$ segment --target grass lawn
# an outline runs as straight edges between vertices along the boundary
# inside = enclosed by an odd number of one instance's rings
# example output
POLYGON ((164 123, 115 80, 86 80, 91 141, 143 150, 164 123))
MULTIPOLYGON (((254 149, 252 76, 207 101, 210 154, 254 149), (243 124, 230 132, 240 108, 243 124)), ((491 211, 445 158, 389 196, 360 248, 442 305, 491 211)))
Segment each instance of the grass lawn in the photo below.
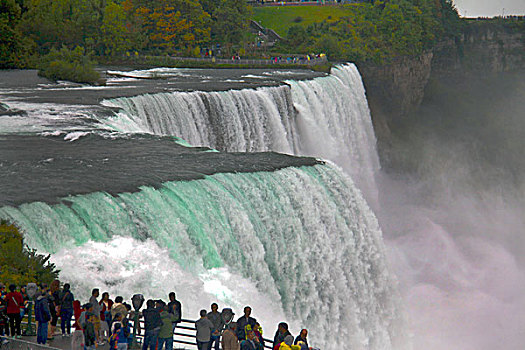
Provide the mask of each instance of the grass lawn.
POLYGON ((352 14, 352 7, 356 5, 344 5, 318 6, 315 5, 309 6, 282 6, 260 7, 253 7, 254 14, 253 19, 262 24, 262 26, 272 29, 282 36, 286 36, 288 30, 292 25, 297 24, 307 26, 315 22, 321 22, 324 20, 336 20, 342 17, 347 16, 352 14), (299 22, 293 21, 299 17, 303 19, 299 22))

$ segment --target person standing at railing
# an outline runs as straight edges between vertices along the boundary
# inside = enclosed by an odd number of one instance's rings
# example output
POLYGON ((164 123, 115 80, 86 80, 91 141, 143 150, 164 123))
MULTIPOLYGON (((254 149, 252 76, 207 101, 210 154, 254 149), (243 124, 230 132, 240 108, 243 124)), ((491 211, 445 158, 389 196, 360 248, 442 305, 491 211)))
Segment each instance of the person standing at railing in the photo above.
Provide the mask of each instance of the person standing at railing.
POLYGON ((117 296, 111 308, 111 319, 115 319, 116 314, 120 314, 124 318, 128 317, 127 316, 127 309, 126 307, 123 303, 123 297, 121 296, 117 296))
POLYGON ((48 300, 46 287, 43 287, 41 293, 37 297, 34 308, 35 310, 35 319, 38 323, 37 332, 37 344, 46 344, 47 340, 48 332, 48 323, 51 318, 51 315, 48 300))
POLYGON ((176 296, 174 292, 170 292, 169 294, 169 298, 170 302, 168 304, 168 311, 169 313, 174 315, 175 316, 175 320, 172 324, 172 332, 173 334, 178 323, 180 323, 182 318, 182 309, 181 304, 176 298, 176 296))
POLYGON ((60 310, 59 302, 60 282, 59 280, 54 280, 50 285, 49 289, 48 298, 49 306, 51 314, 51 320, 49 325, 48 336, 48 340, 53 340, 56 328, 58 322, 58 318, 60 310))
POLYGON ((141 312, 144 318, 145 328, 145 333, 143 343, 142 350, 147 350, 149 345, 150 350, 155 350, 157 345, 158 337, 162 321, 161 322, 160 312, 155 306, 155 301, 150 299, 146 302, 147 308, 141 312))
POLYGON ((71 319, 74 313, 73 306, 74 296, 70 290, 70 284, 66 283, 63 287, 63 289, 59 294, 60 315, 61 319, 61 329, 63 337, 71 335, 71 319))
POLYGON ((21 337, 21 330, 20 326, 21 322, 20 310, 24 307, 24 301, 21 293, 16 290, 16 285, 12 284, 9 287, 10 292, 6 295, 7 307, 7 315, 9 319, 11 335, 14 337, 19 338, 21 337))
POLYGON ((215 350, 219 350, 220 337, 224 327, 224 321, 222 317, 221 313, 218 312, 218 305, 215 303, 211 303, 211 312, 207 313, 207 318, 213 323, 214 329, 211 335, 210 344, 209 342, 208 350, 210 350, 215 342, 215 350))
POLYGON ((92 290, 92 295, 89 300, 89 302, 92 306, 93 310, 92 311, 94 315, 93 323, 98 345, 102 345, 104 343, 102 342, 100 333, 101 327, 101 323, 100 316, 101 308, 99 304, 98 298, 99 294, 100 293, 98 288, 96 288, 92 290))
POLYGON ((211 334, 214 329, 214 325, 207 317, 207 310, 200 310, 200 319, 195 322, 197 346, 198 350, 208 350, 211 338, 211 334))
POLYGON ((0 283, 0 336, 9 336, 9 322, 7 314, 7 303, 6 298, 5 287, 3 283, 0 283))
POLYGON ((289 331, 288 323, 282 322, 278 324, 278 329, 274 337, 273 348, 273 350, 278 350, 280 346, 280 344, 284 341, 285 337, 289 335, 291 336, 291 334, 289 331))
POLYGON ((80 319, 83 312, 85 312, 85 309, 81 307, 80 301, 74 300, 72 304, 73 306, 73 310, 75 318, 75 322, 74 322, 73 326, 75 330, 71 339, 71 350, 79 350, 83 349, 84 339, 83 331, 82 327, 79 322, 80 319))
POLYGON ((100 308, 101 330, 101 337, 106 340, 108 340, 111 334, 110 330, 111 324, 111 313, 110 311, 114 302, 109 298, 109 292, 104 292, 101 299, 99 303, 100 308))
POLYGON ((247 326, 250 326, 248 330, 253 330, 257 322, 255 318, 251 317, 250 318, 251 312, 252 310, 250 306, 246 306, 244 309, 244 315, 237 320, 237 336, 239 340, 240 341, 245 340, 246 336, 247 326))
POLYGON ((173 329, 172 324, 175 319, 175 315, 168 312, 168 305, 163 305, 160 315, 162 324, 160 329, 159 336, 159 341, 157 350, 162 350, 165 343, 165 350, 173 350, 173 329))
POLYGON ((222 335, 222 350, 240 350, 240 345, 235 331, 236 329, 236 323, 233 322, 228 324, 222 335))
MULTIPOLYGON (((264 346, 256 336, 254 331, 253 330, 249 330, 246 334, 247 338, 241 342, 240 349, 241 350, 264 350, 264 346)), ((292 340, 293 342, 293 337, 292 340)))

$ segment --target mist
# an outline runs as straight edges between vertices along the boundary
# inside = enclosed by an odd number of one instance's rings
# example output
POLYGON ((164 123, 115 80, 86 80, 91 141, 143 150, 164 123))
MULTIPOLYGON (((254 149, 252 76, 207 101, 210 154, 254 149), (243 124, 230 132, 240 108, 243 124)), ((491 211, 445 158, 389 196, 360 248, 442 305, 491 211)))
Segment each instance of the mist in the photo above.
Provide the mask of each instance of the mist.
POLYGON ((381 209, 378 213, 389 251, 389 260, 400 280, 401 291, 406 303, 414 336, 414 349, 507 349, 523 349, 525 342, 525 245, 524 231, 525 195, 525 139, 525 73, 490 77, 475 77, 462 81, 432 81, 427 88, 425 101, 419 110, 394 128, 395 165, 385 169, 380 181, 381 209))

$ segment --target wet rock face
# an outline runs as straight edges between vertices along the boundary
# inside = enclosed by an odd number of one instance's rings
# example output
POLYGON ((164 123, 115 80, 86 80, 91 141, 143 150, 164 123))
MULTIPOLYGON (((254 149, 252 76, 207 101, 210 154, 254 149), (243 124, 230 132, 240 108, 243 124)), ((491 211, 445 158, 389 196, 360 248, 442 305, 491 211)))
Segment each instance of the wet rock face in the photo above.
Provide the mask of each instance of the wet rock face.
POLYGON ((372 65, 366 64, 359 67, 363 78, 376 134, 378 141, 378 149, 382 158, 388 157, 387 152, 391 147, 390 131, 392 124, 397 122, 410 113, 417 109, 423 100, 425 87, 431 74, 433 52, 427 52, 419 56, 413 57, 402 57, 387 65, 372 65))
POLYGON ((416 57, 403 57, 395 59, 392 63, 383 65, 363 64, 359 66, 365 86, 378 143, 378 149, 383 166, 389 163, 389 152, 392 148, 391 130, 394 125, 399 123, 411 113, 417 111, 425 95, 425 88, 430 80, 449 80, 451 84, 461 84, 471 77, 525 70, 525 34, 523 29, 506 24, 479 23, 473 22, 466 27, 462 36, 456 40, 447 40, 436 45, 433 50, 416 57))

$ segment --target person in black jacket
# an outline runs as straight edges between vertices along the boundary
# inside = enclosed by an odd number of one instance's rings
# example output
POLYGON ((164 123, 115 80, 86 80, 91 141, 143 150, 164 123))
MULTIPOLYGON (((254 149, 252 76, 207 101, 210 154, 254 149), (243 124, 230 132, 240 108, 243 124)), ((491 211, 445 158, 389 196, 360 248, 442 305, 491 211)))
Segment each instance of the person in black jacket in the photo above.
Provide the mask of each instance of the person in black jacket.
POLYGON ((273 349, 279 349, 280 345, 288 335, 292 335, 291 334, 288 329, 289 328, 287 323, 283 322, 282 322, 278 324, 278 329, 276 332, 275 337, 274 335, 273 349))
POLYGON ((174 292, 170 292, 169 295, 170 302, 168 304, 168 312, 174 315, 176 320, 172 322, 172 328, 173 326, 172 332, 174 332, 177 324, 181 322, 182 316, 182 309, 181 304, 177 299, 176 301, 176 296, 174 292))
POLYGON ((34 308, 35 310, 35 319, 38 323, 37 334, 37 344, 46 344, 48 333, 48 323, 51 318, 51 315, 47 296, 46 295, 46 289, 43 289, 41 294, 39 294, 36 300, 34 308))
POLYGON ((58 298, 58 302, 60 306, 61 327, 62 335, 63 337, 71 334, 71 319, 73 315, 73 306, 74 296, 70 290, 70 286, 67 282, 63 287, 63 290, 59 294, 58 298))
POLYGON ((162 322, 160 315, 160 310, 155 307, 155 301, 150 299, 151 300, 147 300, 147 308, 144 310, 142 312, 144 318, 145 326, 145 332, 142 350, 147 350, 148 346, 150 347, 150 350, 155 350, 156 348, 159 333, 162 322))
POLYGON ((305 345, 302 346, 302 348, 306 348, 310 349, 308 345, 307 337, 308 333, 308 332, 306 329, 302 329, 300 333, 295 339, 294 344, 296 345, 300 342, 301 342, 305 345))
POLYGON ((249 330, 254 330, 254 328, 257 322, 255 318, 250 317, 251 313, 251 307, 247 305, 244 309, 244 315, 237 320, 237 336, 239 341, 245 340, 246 338, 246 331, 249 330))

